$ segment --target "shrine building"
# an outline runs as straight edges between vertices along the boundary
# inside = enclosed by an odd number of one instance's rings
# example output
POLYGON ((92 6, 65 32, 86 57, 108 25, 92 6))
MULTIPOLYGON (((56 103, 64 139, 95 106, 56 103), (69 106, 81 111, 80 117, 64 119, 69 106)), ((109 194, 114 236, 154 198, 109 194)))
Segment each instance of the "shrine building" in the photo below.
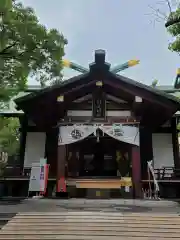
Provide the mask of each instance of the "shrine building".
MULTIPOLYGON (((154 169, 162 169, 166 167, 179 168, 180 166, 177 124, 178 111, 180 110, 180 101, 174 96, 166 92, 138 82, 126 77, 112 72, 110 64, 105 61, 105 50, 96 50, 94 62, 90 64, 88 72, 71 78, 61 83, 31 92, 15 99, 16 111, 13 116, 19 117, 21 125, 20 168, 19 177, 28 180, 31 167, 42 158, 46 158, 49 165, 48 195, 52 195, 55 188, 56 195, 60 196, 62 191, 60 181, 65 181, 67 194, 71 197, 93 197, 97 196, 110 197, 127 197, 142 198, 142 180, 147 180, 147 162, 152 160, 154 169)), ((26 182, 22 187, 27 191, 28 186, 26 182)))

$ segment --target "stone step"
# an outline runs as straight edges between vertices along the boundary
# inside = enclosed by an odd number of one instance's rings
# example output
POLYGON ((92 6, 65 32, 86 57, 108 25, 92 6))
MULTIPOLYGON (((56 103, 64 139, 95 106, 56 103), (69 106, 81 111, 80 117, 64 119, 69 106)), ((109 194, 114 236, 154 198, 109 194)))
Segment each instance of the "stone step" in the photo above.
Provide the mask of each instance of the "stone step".
POLYGON ((147 221, 140 219, 129 220, 117 219, 82 219, 84 218, 78 219, 69 219, 71 218, 62 219, 50 218, 52 219, 45 218, 43 219, 14 219, 10 222, 15 223, 31 223, 38 224, 39 222, 44 223, 53 223, 57 222, 62 223, 81 223, 79 224, 86 223, 107 223, 123 223, 130 224, 136 221, 136 223, 144 223, 148 224, 151 223, 155 225, 160 224, 168 225, 171 224, 180 225, 180 221, 175 220, 171 220, 171 221, 167 219, 161 220, 145 220, 147 221))
MULTIPOLYGON (((106 226, 102 227, 92 226, 83 226, 83 228, 82 230, 82 226, 64 226, 58 225, 60 226, 28 226, 25 227, 21 226, 10 226, 6 227, 6 232, 8 229, 8 233, 14 232, 17 233, 21 233, 21 231, 32 232, 32 231, 35 232, 36 231, 40 233, 49 232, 53 233, 54 232, 59 232, 59 231, 63 232, 64 230, 69 231, 74 231, 78 232, 78 231, 82 232, 87 231, 98 231, 96 232, 102 231, 106 232, 107 231, 107 227, 106 226)), ((166 228, 157 226, 156 228, 152 227, 146 227, 138 226, 140 227, 134 226, 126 226, 112 227, 108 228, 108 232, 126 232, 124 231, 133 232, 137 232, 146 233, 150 232, 157 233, 171 233, 171 234, 175 232, 179 234, 180 234, 180 230, 178 227, 174 228, 166 228)))
MULTIPOLYGON (((60 240, 109 240, 109 236, 90 236, 68 235, 48 235, 44 235, 43 238, 40 234, 40 236, 35 235, 37 236, 28 235, 24 236, 15 235, 7 236, 0 235, 0 240, 53 240, 51 239, 60 240)), ((168 238, 157 236, 156 236, 157 238, 153 237, 155 236, 150 237, 144 236, 133 236, 129 237, 125 236, 111 236, 111 240, 157 240, 155 239, 162 240, 174 240, 179 239, 179 237, 177 238, 168 238)))
POLYGON ((163 237, 167 238, 168 237, 173 239, 174 238, 178 238, 179 240, 179 233, 175 233, 159 232, 155 232, 147 231, 149 232, 135 231, 120 232, 114 231, 115 232, 107 230, 105 231, 84 231, 82 227, 82 230, 78 230, 76 231, 72 230, 72 231, 67 230, 55 231, 38 231, 40 230, 34 231, 22 231, 24 230, 16 231, 17 232, 7 230, 5 233, 2 229, 2 231, 0 231, 0 236, 9 236, 14 235, 12 236, 17 236, 21 237, 26 235, 37 236, 49 236, 53 238, 51 239, 54 239, 53 236, 63 235, 67 235, 90 236, 109 236, 109 237, 113 236, 117 236, 132 237, 132 236, 141 237, 142 235, 148 237, 163 237))
POLYGON ((96 212, 55 212, 43 213, 35 212, 33 213, 20 213, 13 217, 0 231, 0 240, 16 239, 20 240, 25 239, 31 240, 36 239, 45 239, 84 240, 88 239, 97 240, 106 240, 111 238, 111 240, 124 239, 134 240, 136 239, 140 240, 163 239, 167 240, 174 239, 179 239, 180 233, 180 218, 178 214, 138 214, 131 214, 96 212))
MULTIPOLYGON (((63 222, 57 223, 48 223, 50 222, 43 223, 35 223, 37 224, 31 223, 13 223, 9 222, 7 226, 6 224, 6 229, 16 228, 20 228, 21 227, 22 229, 38 227, 39 229, 44 228, 58 228, 63 227, 61 228, 70 227, 75 227, 77 228, 77 223, 69 223, 63 222)), ((139 223, 133 222, 129 224, 125 223, 124 223, 120 225, 119 223, 117 224, 111 223, 111 228, 119 228, 123 227, 134 228, 160 228, 165 229, 163 228, 174 229, 179 229, 179 224, 170 224, 172 223, 164 224, 153 224, 139 223)), ((97 228, 104 227, 106 228, 109 227, 109 223, 105 223, 86 223, 84 227, 83 225, 84 228, 87 227, 97 228)), ((82 224, 80 224, 78 225, 81 229, 82 228, 82 224)))
POLYGON ((66 211, 62 212, 24 212, 16 214, 16 216, 26 216, 24 217, 33 216, 94 216, 96 215, 101 216, 99 215, 107 217, 108 216, 123 216, 124 218, 127 217, 131 216, 132 217, 156 217, 176 218, 180 218, 180 214, 171 214, 157 213, 151 212, 153 213, 123 213, 123 214, 120 212, 108 212, 92 211, 94 212, 86 211, 66 211))

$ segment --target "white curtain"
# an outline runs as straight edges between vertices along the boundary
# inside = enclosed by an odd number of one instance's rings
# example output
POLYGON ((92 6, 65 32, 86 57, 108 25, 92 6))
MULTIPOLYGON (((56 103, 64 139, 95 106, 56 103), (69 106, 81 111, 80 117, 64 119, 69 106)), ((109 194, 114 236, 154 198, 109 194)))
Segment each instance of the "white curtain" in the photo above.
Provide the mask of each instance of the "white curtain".
POLYGON ((83 140, 84 139, 90 135, 96 131, 94 130, 96 130, 94 126, 82 125, 75 125, 71 126, 61 126, 59 129, 59 134, 58 145, 62 145, 69 144, 79 141, 83 140))
POLYGON ((128 125, 124 125, 120 124, 118 125, 93 125, 95 126, 87 125, 81 125, 65 126, 61 126, 59 129, 59 136, 58 145, 61 145, 70 144, 84 139, 93 133, 96 137, 96 131, 99 127, 104 133, 117 140, 120 141, 139 146, 139 127, 128 125))
POLYGON ((101 126, 99 127, 104 133, 117 140, 131 144, 139 146, 139 127, 138 127, 131 125, 123 125, 119 124, 121 125, 109 126, 101 126))

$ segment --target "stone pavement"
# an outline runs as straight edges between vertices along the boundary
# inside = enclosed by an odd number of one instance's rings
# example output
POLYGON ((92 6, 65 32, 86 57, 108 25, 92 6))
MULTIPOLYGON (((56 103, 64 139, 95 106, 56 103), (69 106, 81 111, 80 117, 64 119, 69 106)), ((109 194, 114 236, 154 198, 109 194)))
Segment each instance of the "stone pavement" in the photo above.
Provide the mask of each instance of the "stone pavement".
POLYGON ((11 202, 8 205, 8 202, 0 201, 0 213, 10 213, 38 211, 39 212, 46 212, 77 211, 89 211, 118 212, 122 212, 124 213, 129 212, 136 213, 140 212, 149 213, 147 212, 156 213, 156 212, 163 213, 180 213, 180 207, 177 202, 162 200, 158 201, 152 200, 133 200, 127 199, 129 200, 119 199, 103 199, 99 200, 83 199, 70 199, 66 200, 60 199, 25 199, 20 202, 16 201, 15 203, 11 202))

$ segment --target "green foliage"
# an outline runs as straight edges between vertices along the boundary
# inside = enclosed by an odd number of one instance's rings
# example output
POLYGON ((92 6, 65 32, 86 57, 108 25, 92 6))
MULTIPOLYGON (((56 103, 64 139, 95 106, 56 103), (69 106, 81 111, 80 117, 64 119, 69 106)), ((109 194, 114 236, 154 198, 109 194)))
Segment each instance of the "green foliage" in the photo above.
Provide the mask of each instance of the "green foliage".
MULTIPOLYGON (((171 25, 167 28, 169 33, 173 36, 174 40, 173 40, 171 44, 170 42, 169 49, 171 50, 179 53, 180 51, 180 21, 171 25)), ((180 19, 180 9, 179 7, 175 10, 177 11, 172 12, 169 16, 169 19, 180 19)))
POLYGON ((1 116, 0 121, 0 152, 2 151, 7 152, 10 156, 15 154, 18 153, 19 147, 19 126, 20 126, 18 118, 2 118, 1 116))
MULTIPOLYGON (((55 29, 46 29, 46 27, 40 24, 32 8, 28 7, 24 7, 21 3, 14 0, 0 0, 0 108, 2 109, 10 98, 15 95, 20 91, 23 91, 27 84, 28 77, 32 77, 36 80, 40 82, 43 87, 50 79, 52 83, 54 82, 60 82, 62 79, 61 71, 63 67, 61 61, 64 54, 64 47, 67 43, 67 41, 62 34, 55 29)), ((19 120, 12 118, 4 118, 0 117, 0 151, 8 152, 8 155, 13 155, 17 153, 19 148, 19 120)), ((0 163, 0 172, 2 167, 0 163)))
POLYGON ((46 27, 40 24, 32 8, 24 6, 16 1, 12 1, 12 8, 10 2, 8 5, 6 0, 0 0, 0 13, 3 13, 1 22, 0 23, 0 99, 3 100, 12 95, 17 93, 9 91, 9 88, 13 88, 18 90, 23 90, 26 85, 29 76, 34 78, 44 86, 49 79, 53 81, 62 79, 61 73, 62 67, 61 60, 64 53, 64 46, 67 42, 63 35, 59 33, 56 29, 47 30, 46 27))

